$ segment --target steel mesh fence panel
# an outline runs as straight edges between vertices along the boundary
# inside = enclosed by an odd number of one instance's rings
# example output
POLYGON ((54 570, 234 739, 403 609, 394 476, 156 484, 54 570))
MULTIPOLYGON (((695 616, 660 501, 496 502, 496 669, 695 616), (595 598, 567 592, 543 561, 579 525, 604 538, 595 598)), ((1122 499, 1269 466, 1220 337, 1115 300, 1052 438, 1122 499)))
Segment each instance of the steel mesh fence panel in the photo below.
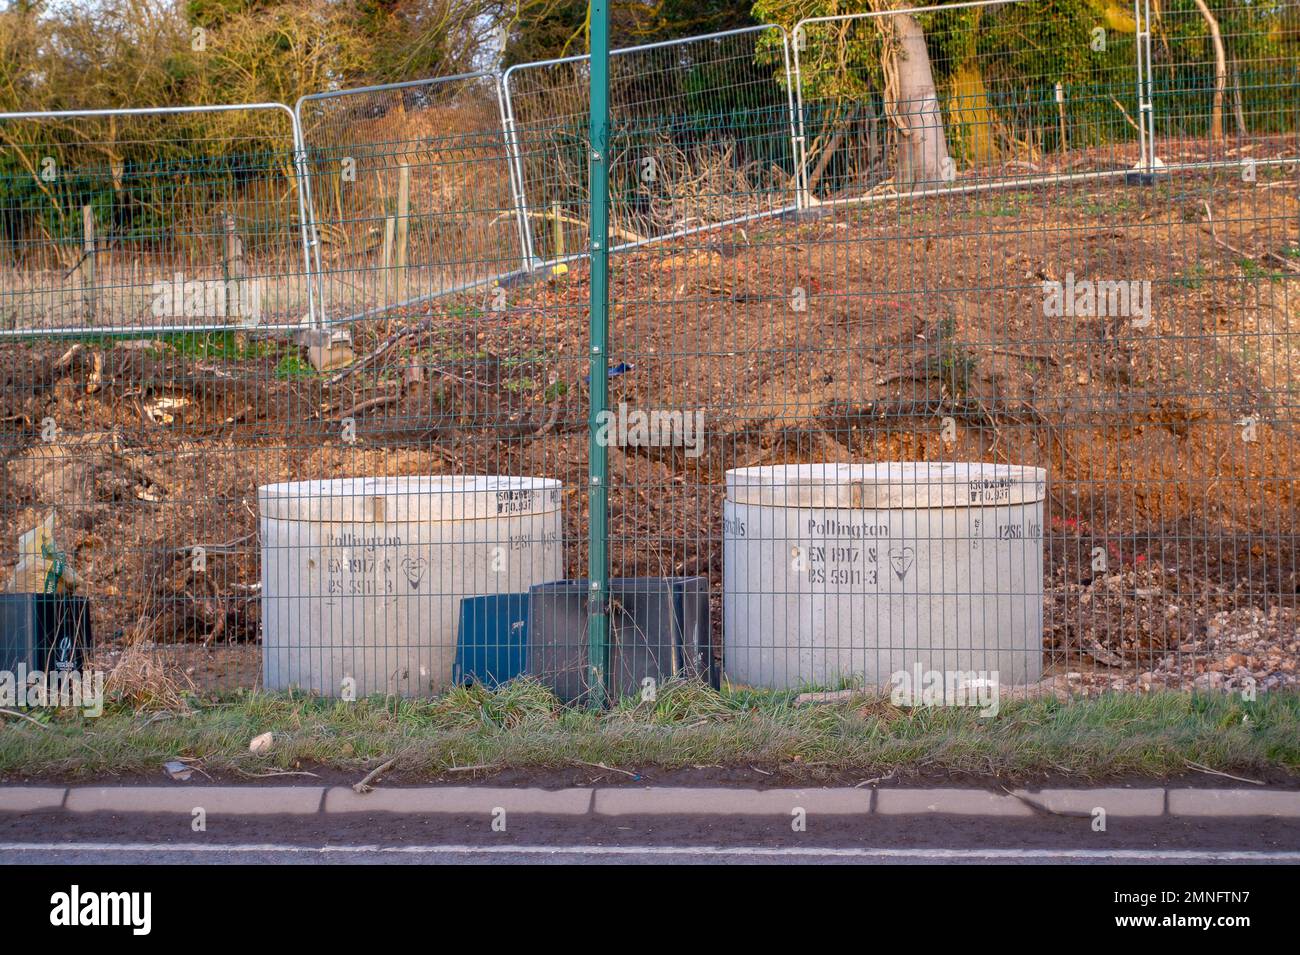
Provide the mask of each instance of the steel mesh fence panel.
MULTIPOLYGON (((545 623, 570 611, 569 592, 533 599, 532 587, 582 577, 582 395, 585 357, 572 336, 583 325, 581 304, 562 275, 535 284, 515 281, 527 268, 523 208, 515 174, 519 153, 531 149, 529 134, 513 135, 503 121, 497 76, 478 74, 305 98, 300 105, 322 246, 326 313, 330 324, 349 322, 348 353, 340 367, 320 377, 314 392, 334 408, 323 437, 305 443, 327 452, 261 490, 264 683, 275 690, 298 686, 329 696, 388 694, 423 697, 473 683, 492 687, 544 667, 527 654, 526 633, 556 642, 547 670, 551 679, 582 681, 581 646, 545 623)), ((568 213, 585 222, 587 207, 572 202, 568 213)))
POLYGON ((1139 163, 1142 112, 1135 72, 1137 24, 1132 10, 1116 4, 1062 11, 1036 0, 1000 3, 977 2, 808 19, 797 25, 793 34, 801 104, 803 168, 809 200, 858 201, 874 194, 943 188, 988 188, 1008 181, 1114 172, 1139 163))
MULTIPOLYGON (((324 149, 320 124, 311 164, 318 184, 343 148, 359 142, 355 198, 341 187, 342 213, 317 214, 326 271, 305 275, 305 217, 284 210, 296 194, 292 149, 259 165, 194 134, 186 138, 183 174, 162 161, 132 158, 161 184, 147 201, 121 199, 115 213, 153 214, 151 240, 110 234, 95 251, 108 288, 144 289, 184 265, 183 289, 224 273, 210 214, 234 206, 246 281, 302 279, 301 313, 264 293, 260 325, 202 314, 129 325, 102 312, 103 326, 45 307, 46 324, 19 328, 32 342, 4 342, 0 444, 0 560, 9 590, 85 599, 94 640, 87 667, 116 675, 114 685, 204 696, 237 688, 300 689, 338 698, 442 693, 458 679, 504 680, 519 674, 518 598, 533 584, 581 575, 582 546, 571 541, 581 510, 581 404, 583 354, 560 329, 582 327, 580 309, 561 285, 465 287, 521 266, 521 247, 504 137, 489 76, 482 113, 466 119, 461 98, 429 117, 417 92, 403 93, 409 124, 388 135, 355 116, 348 123, 352 143, 324 149), (410 168, 406 269, 375 254, 336 255, 352 233, 365 237, 383 217, 365 189, 394 188, 400 162, 410 168), (375 314, 383 278, 391 287, 386 311, 351 323, 345 339, 301 323, 318 282, 327 290, 331 320, 375 314), (284 212, 299 264, 268 256, 268 217, 284 212), (463 624, 461 599, 498 595, 503 599, 463 624), (60 318, 58 342, 49 334, 50 314, 60 318)), ((122 196, 136 197, 136 165, 125 165, 122 196)), ((37 249, 33 239, 11 250, 30 269, 37 249)), ((116 143, 130 142, 120 123, 116 143)))
POLYGON ((712 627, 725 638, 725 674, 738 685, 807 690, 921 684, 955 679, 965 700, 985 700, 982 679, 1044 692, 1210 688, 1244 692, 1293 684, 1287 668, 1296 648, 1295 308, 1297 239, 1293 175, 1249 185, 1186 172, 1176 188, 1127 186, 1119 179, 834 207, 809 225, 619 253, 615 258, 610 362, 633 370, 611 379, 610 413, 625 425, 610 465, 612 575, 708 578, 714 595, 712 627))
POLYGON ((516 273, 523 267, 522 210, 518 208, 513 163, 503 123, 498 76, 489 72, 304 96, 297 108, 304 133, 316 226, 323 265, 323 293, 332 322, 349 321, 436 298, 516 273))
POLYGON ((13 336, 296 325, 314 310, 297 164, 297 134, 291 111, 274 104, 239 106, 0 115, 0 132, 6 141, 0 210, 5 218, 4 264, 0 282, 0 335, 13 336))
MULTIPOLYGON (((611 243, 633 245, 731 222, 771 215, 794 208, 795 196, 792 95, 784 30, 765 27, 612 51, 610 62, 611 131, 611 243)), ((521 140, 520 170, 534 257, 539 261, 561 261, 585 249, 586 224, 571 213, 588 201, 587 158, 583 147, 589 100, 590 58, 582 56, 511 67, 504 76, 511 121, 521 140)))
MULTIPOLYGON (((609 464, 611 576, 708 580, 717 656, 733 686, 795 691, 891 687, 902 701, 987 705, 1001 694, 1210 689, 1242 693, 1291 685, 1297 617, 1295 386, 1292 376, 1299 241, 1292 165, 1245 174, 1187 163, 1173 177, 1129 174, 1141 159, 1131 33, 1116 64, 1087 91, 1068 86, 1063 140, 1054 66, 1038 66, 1025 85, 989 96, 1036 149, 1033 168, 972 164, 965 174, 1002 187, 877 196, 871 204, 823 202, 802 218, 619 251, 611 265, 609 464)), ((883 140, 879 167, 865 162, 838 180, 833 159, 809 190, 826 199, 860 195, 894 170, 883 140)), ((926 49, 943 50, 950 38, 940 16, 925 20, 926 49)), ((951 143, 970 110, 943 107, 936 113, 951 143)), ((1293 156, 1296 126, 1290 125, 1281 150, 1293 156)), ((988 89, 995 58, 978 61, 988 89)))
POLYGON ((1152 5, 1145 14, 1150 24, 1150 64, 1156 155, 1169 165, 1219 161, 1261 163, 1295 161, 1294 138, 1297 105, 1294 92, 1300 80, 1300 58, 1297 54, 1297 38, 1300 34, 1300 4, 1290 1, 1264 5, 1236 2, 1198 4, 1193 0, 1152 5))
POLYGON ((283 347, 264 337, 312 322, 315 308, 296 126, 287 106, 254 105, 0 116, 5 141, 3 311, 3 435, 0 439, 0 562, 6 567, 6 609, 30 598, 54 612, 26 618, 21 626, 56 624, 54 669, 78 663, 89 671, 149 678, 166 660, 178 674, 154 685, 253 686, 258 674, 257 546, 246 494, 261 470, 255 447, 285 444, 284 422, 302 413, 274 372, 283 347))

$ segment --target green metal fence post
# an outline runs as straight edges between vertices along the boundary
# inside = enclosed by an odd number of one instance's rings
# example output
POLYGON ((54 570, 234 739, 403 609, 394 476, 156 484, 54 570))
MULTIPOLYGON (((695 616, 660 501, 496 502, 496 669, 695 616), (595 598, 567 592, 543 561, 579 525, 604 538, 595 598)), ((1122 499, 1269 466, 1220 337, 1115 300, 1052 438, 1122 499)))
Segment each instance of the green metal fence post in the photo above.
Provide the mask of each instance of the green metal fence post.
POLYGON ((608 337, 609 98, 609 0, 590 0, 590 108, 589 125, 590 161, 590 301, 589 522, 588 537, 589 557, 588 664, 592 706, 603 706, 607 697, 609 648, 608 613, 608 452, 599 427, 608 399, 607 345, 608 337))

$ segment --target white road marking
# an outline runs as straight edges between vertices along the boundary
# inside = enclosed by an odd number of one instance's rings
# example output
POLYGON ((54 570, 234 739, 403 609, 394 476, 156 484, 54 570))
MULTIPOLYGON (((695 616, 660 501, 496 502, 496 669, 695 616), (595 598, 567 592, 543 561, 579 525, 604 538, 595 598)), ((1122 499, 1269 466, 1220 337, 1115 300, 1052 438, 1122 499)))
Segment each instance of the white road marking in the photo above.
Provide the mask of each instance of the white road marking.
POLYGON ((1131 849, 1019 849, 827 847, 690 846, 654 845, 645 846, 577 845, 404 845, 400 846, 352 845, 310 846, 286 844, 241 844, 195 843, 173 844, 91 842, 50 843, 46 842, 0 842, 0 852, 42 852, 215 853, 276 853, 309 855, 358 854, 566 855, 609 856, 738 856, 869 859, 1024 860, 1041 858, 1086 861, 1237 862, 1282 861, 1300 863, 1300 851, 1273 851, 1186 849, 1153 850, 1131 849))

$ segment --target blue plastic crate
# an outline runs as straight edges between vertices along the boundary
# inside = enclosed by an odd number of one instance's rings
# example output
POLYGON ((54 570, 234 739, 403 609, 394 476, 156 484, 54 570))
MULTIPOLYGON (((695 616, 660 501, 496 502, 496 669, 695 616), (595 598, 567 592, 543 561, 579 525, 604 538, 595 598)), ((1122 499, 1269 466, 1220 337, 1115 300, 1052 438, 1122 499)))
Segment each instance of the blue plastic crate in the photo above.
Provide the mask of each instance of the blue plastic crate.
POLYGON ((453 681, 460 686, 477 682, 491 689, 520 674, 525 668, 527 653, 527 626, 529 599, 528 593, 487 595, 464 598, 461 603, 453 681))

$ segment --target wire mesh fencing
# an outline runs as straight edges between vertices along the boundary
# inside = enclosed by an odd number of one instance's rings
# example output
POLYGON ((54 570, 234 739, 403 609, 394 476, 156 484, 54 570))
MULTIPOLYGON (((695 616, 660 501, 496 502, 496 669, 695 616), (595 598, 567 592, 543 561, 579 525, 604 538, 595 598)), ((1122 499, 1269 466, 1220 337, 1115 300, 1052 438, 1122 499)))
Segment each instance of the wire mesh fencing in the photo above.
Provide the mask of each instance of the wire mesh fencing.
POLYGON ((804 187, 811 201, 865 201, 882 193, 945 188, 996 188, 1004 182, 1116 172, 1141 161, 1142 88, 1137 81, 1136 17, 1116 6, 1065 13, 1036 2, 975 2, 813 18, 801 21, 793 30, 801 109, 804 187))
MULTIPOLYGON (((794 91, 786 33, 780 27, 760 27, 611 51, 610 64, 610 109, 611 241, 617 246, 635 245, 735 222, 755 219, 794 209, 796 188, 794 91)), ((577 56, 509 68, 504 77, 511 126, 527 144, 520 156, 522 190, 535 258, 546 262, 566 260, 586 249, 586 223, 572 212, 589 202, 586 140, 591 58, 577 56)))
POLYGON ((5 335, 0 395, 0 554, 10 591, 79 595, 103 667, 163 665, 202 692, 254 686, 338 696, 435 694, 466 680, 493 684, 531 672, 568 701, 591 694, 589 619, 608 615, 613 696, 683 676, 779 691, 941 683, 979 703, 994 686, 1068 690, 1294 687, 1297 654, 1296 451, 1297 109, 1287 12, 1216 6, 1220 44, 1197 5, 1122 6, 1069 20, 1028 0, 813 21, 617 51, 609 58, 610 126, 592 135, 587 57, 304 98, 297 109, 229 110, 231 126, 190 127, 178 116, 7 117, 5 335), (598 337, 592 290, 592 147, 608 152, 609 338, 598 337), (228 292, 263 279, 256 323, 228 292), (592 557, 611 577, 605 598, 591 595, 592 557), (303 317, 348 325, 346 337, 299 326, 303 317), (206 282, 226 291, 215 316, 207 310, 206 282), (39 178, 48 151, 57 178, 39 178))
POLYGON ((1239 691, 1294 686, 1297 622, 1294 342, 1298 246, 1294 111, 1266 169, 1214 145, 1214 85, 1189 81, 1154 103, 1134 80, 1147 35, 1166 36, 1153 18, 1107 18, 1120 40, 1094 50, 1093 20, 1046 20, 1037 4, 973 4, 939 13, 916 10, 909 26, 871 24, 908 13, 822 20, 794 30, 802 103, 806 214, 751 230, 725 228, 669 244, 619 250, 611 262, 609 464, 611 575, 708 581, 724 673, 740 685, 786 690, 892 685, 906 701, 986 703, 999 687, 1059 694, 1172 687, 1239 691), (1188 152, 1160 170, 1149 158, 1170 147, 1142 125, 1152 111, 1188 152), (1046 56, 1047 36, 1062 29, 1078 39, 1046 56), (831 105, 808 102, 820 83, 831 105))
POLYGON ((1150 26, 1150 74, 1156 155, 1167 163, 1269 163, 1294 161, 1293 140, 1296 112, 1295 90, 1300 74, 1300 61, 1296 54, 1300 23, 1300 6, 1292 1, 1271 6, 1237 2, 1200 6, 1193 0, 1180 0, 1141 8, 1150 26))
MULTIPOLYGON (((448 689, 459 667, 484 680, 517 675, 512 595, 581 572, 580 512, 582 352, 562 330, 585 326, 585 304, 564 286, 484 284, 523 267, 521 229, 494 76, 325 96, 299 105, 310 132, 306 149, 295 148, 291 110, 274 113, 287 132, 284 152, 272 152, 267 128, 198 138, 181 113, 165 117, 178 137, 147 140, 121 117, 92 117, 115 131, 81 153, 55 153, 60 182, 14 174, 9 188, 63 206, 17 205, 5 253, 30 276, 49 259, 81 253, 64 232, 45 248, 40 229, 89 205, 100 214, 92 258, 101 305, 81 312, 83 285, 44 289, 3 347, 0 548, 7 571, 3 670, 11 670, 10 637, 26 635, 29 669, 49 662, 66 636, 69 666, 121 673, 124 684, 208 693, 240 688, 303 689, 331 696, 426 695, 448 689), (483 597, 465 627, 505 626, 500 644, 480 635, 457 657, 462 599, 483 597), (261 312, 243 314, 243 297, 217 298, 231 289, 261 288, 261 312), (120 164, 90 165, 105 141, 127 158, 120 164), (348 323, 341 338, 318 323, 348 323)), ((70 140, 70 120, 52 127, 70 140)))
POLYGON ((0 285, 1 334, 11 336, 295 325, 313 313, 311 274, 315 273, 306 248, 306 213, 299 184, 297 127, 288 108, 272 104, 235 106, 0 115, 5 143, 2 210, 6 239, 0 285))
POLYGON ((302 98, 296 108, 303 130, 316 226, 324 268, 326 307, 333 323, 375 316, 391 308, 418 304, 519 272, 527 266, 511 145, 503 125, 499 77, 491 72, 316 94, 302 98))
POLYGON ((929 678, 972 701, 986 700, 987 680, 1057 692, 1192 687, 1250 691, 1293 685, 1297 626, 1295 383, 1297 224, 1293 167, 1253 179, 1188 169, 1148 187, 1119 178, 1030 184, 1000 191, 902 197, 869 205, 830 205, 808 221, 743 236, 734 231, 615 256, 610 361, 635 370, 611 380, 610 406, 631 435, 611 458, 611 572, 709 578, 726 674, 741 685, 818 690, 893 684, 920 690, 929 678))

